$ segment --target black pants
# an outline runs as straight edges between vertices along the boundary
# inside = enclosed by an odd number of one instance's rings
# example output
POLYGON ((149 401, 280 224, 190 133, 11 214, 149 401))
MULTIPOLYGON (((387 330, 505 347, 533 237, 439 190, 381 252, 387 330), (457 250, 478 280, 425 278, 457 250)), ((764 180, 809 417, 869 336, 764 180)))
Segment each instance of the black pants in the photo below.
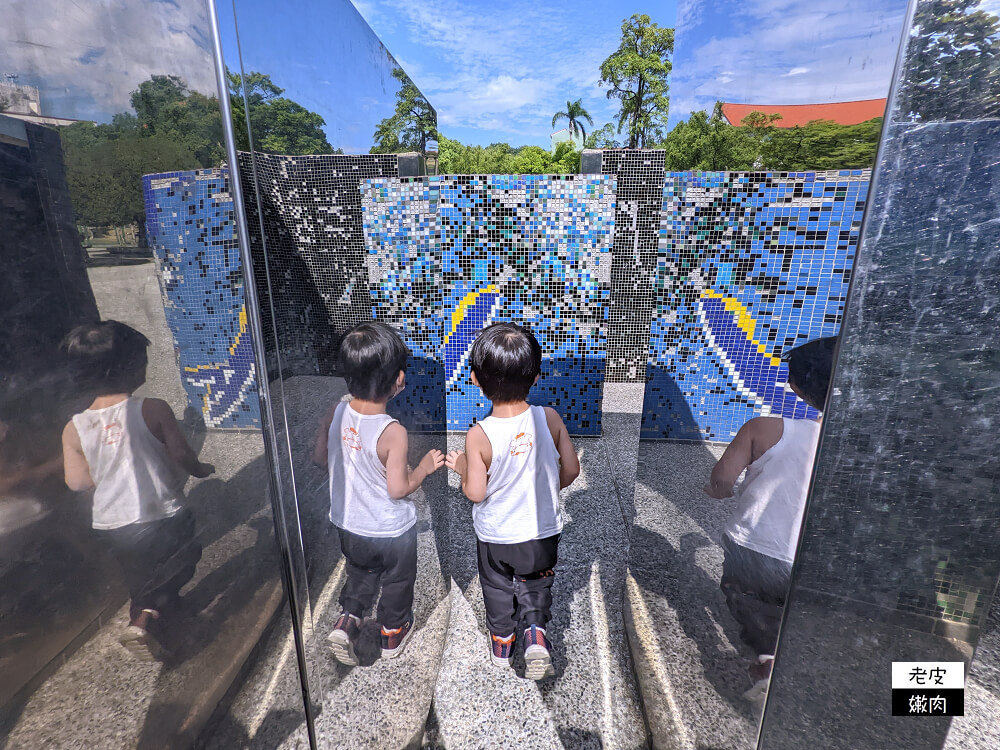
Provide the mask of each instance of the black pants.
POLYGON ((739 545, 725 533, 721 539, 724 552, 723 575, 719 585, 726 597, 727 606, 741 628, 740 639, 759 654, 774 654, 779 634, 785 600, 790 582, 792 564, 776 559, 739 545))
POLYGON ((376 616, 379 623, 387 629, 399 628, 411 618, 417 567, 417 533, 415 525, 398 537, 366 537, 338 528, 342 552, 345 556, 347 580, 342 589, 339 601, 343 610, 362 619, 370 610, 381 585, 382 592, 376 616))
POLYGON ((513 544, 497 544, 477 540, 477 552, 480 580, 483 592, 487 625, 491 633, 504 637, 514 632, 519 623, 524 628, 534 624, 543 627, 551 619, 552 587, 560 534, 550 537, 513 544))
POLYGON ((180 589, 192 578, 202 554, 202 547, 195 537, 195 518, 189 509, 183 509, 173 516, 152 522, 132 524, 115 529, 97 531, 99 535, 108 542, 120 567, 131 598, 130 615, 133 620, 144 609, 163 610, 178 598, 180 589))

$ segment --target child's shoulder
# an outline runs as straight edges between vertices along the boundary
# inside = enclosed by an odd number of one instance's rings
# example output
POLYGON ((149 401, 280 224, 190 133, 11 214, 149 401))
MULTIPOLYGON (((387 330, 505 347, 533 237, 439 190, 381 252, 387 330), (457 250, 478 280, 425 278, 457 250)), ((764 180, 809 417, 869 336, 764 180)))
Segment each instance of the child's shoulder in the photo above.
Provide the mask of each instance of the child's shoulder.
POLYGON ((784 428, 784 421, 782 417, 760 416, 752 419, 745 423, 739 432, 743 439, 751 443, 754 460, 779 442, 783 434, 784 428))

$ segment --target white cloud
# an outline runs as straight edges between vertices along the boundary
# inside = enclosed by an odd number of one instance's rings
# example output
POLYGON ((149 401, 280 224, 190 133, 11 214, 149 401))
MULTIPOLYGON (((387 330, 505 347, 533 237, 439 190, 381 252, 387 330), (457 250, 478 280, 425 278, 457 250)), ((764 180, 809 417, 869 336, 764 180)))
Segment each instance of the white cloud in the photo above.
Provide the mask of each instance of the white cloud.
POLYGON ((794 0, 729 0, 714 7, 715 16, 704 15, 699 26, 679 36, 672 80, 672 120, 685 117, 691 109, 710 109, 715 100, 763 104, 806 103, 886 97, 902 25, 905 0, 815 0, 809 4, 794 0))
POLYGON ((676 35, 678 36, 700 24, 705 6, 704 0, 678 0, 677 7, 677 17, 675 27, 676 35))
POLYGON ((102 120, 113 113, 130 109, 129 93, 155 73, 181 76, 192 90, 217 95, 205 0, 173 0, 164 3, 153 0, 104 0, 100 2, 66 2, 62 0, 17 0, 7 5, 0 29, 0 71, 18 73, 22 82, 40 86, 44 113, 60 116, 102 120))

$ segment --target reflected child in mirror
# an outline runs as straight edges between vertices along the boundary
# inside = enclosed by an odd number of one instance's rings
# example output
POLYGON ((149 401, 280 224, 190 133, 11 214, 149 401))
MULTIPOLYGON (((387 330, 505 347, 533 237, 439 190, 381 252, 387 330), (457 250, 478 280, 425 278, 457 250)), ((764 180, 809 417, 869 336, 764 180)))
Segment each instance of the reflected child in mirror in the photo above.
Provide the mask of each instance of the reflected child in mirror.
POLYGON ((339 598, 342 611, 327 640, 336 660, 351 667, 359 664, 355 648, 363 618, 369 611, 382 585, 376 617, 381 627, 381 655, 386 658, 400 657, 414 630, 413 600, 417 568, 416 508, 409 497, 445 460, 440 450, 430 450, 413 470, 408 469, 408 435, 406 429, 387 413, 387 403, 405 388, 405 369, 409 351, 397 332, 385 324, 373 322, 357 325, 342 339, 338 362, 353 400, 333 405, 321 419, 312 460, 329 471, 330 521, 337 527, 346 564, 346 580, 339 598))
MULTIPOLYGON (((758 701, 766 696, 770 675, 820 433, 820 420, 795 419, 778 417, 759 417, 746 421, 715 466, 704 491, 713 498, 726 499, 734 495, 734 485, 745 469, 747 474, 735 492, 736 507, 725 528, 721 541, 724 552, 721 586, 731 613, 741 627, 741 639, 758 654, 749 671, 756 684, 745 693, 747 700, 758 701)), ((782 359, 788 363, 788 384, 797 396, 817 410, 823 411, 830 380, 836 336, 808 342, 785 353, 782 359)))
POLYGON ((148 338, 121 322, 111 320, 75 327, 62 342, 70 367, 81 388, 94 398, 89 407, 66 424, 62 437, 65 483, 74 491, 93 490, 93 528, 106 540, 123 572, 130 597, 130 622, 119 642, 137 657, 146 660, 162 657, 161 617, 178 604, 180 590, 193 576, 202 551, 196 539, 193 513, 184 507, 184 486, 189 475, 203 479, 214 472, 214 466, 200 462, 185 438, 170 406, 163 400, 132 395, 146 380, 148 338))
POLYGON ((545 626, 551 618, 552 592, 559 540, 563 527, 559 504, 559 491, 572 483, 580 473, 579 460, 561 416, 552 408, 529 405, 526 397, 540 376, 542 355, 538 341, 528 329, 511 323, 497 323, 480 331, 470 350, 472 380, 492 403, 491 415, 473 425, 467 433, 465 450, 449 452, 446 465, 460 476, 462 491, 473 504, 473 522, 477 539, 478 566, 490 638, 490 657, 495 666, 511 667, 517 629, 523 628, 526 677, 537 680, 551 675, 551 642, 545 626))

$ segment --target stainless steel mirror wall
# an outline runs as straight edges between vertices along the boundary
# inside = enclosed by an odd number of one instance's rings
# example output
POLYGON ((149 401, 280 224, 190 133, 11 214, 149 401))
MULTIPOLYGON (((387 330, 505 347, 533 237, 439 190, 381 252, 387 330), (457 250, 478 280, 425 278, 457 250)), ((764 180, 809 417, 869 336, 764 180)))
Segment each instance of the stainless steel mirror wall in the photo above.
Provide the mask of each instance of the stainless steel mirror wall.
POLYGON ((0 102, 0 246, 3 252, 0 420, 0 693, 3 743, 9 747, 188 747, 223 729, 236 747, 265 727, 275 735, 302 723, 301 699, 278 716, 257 710, 233 724, 228 711, 236 687, 283 608, 279 557, 274 536, 252 354, 213 58, 210 17, 204 2, 131 2, 91 4, 33 3, 7 7, 0 45, 0 102))
MULTIPOLYGON (((266 387, 274 416, 282 526, 288 540, 304 672, 317 746, 403 746, 423 736, 440 664, 449 612, 447 577, 442 562, 448 543, 444 471, 439 471, 405 499, 382 498, 390 521, 375 512, 375 530, 333 506, 327 443, 338 450, 348 424, 330 431, 336 408, 349 393, 337 353, 346 331, 376 317, 401 329, 410 350, 402 395, 389 401, 390 414, 409 429, 409 462, 415 466, 428 451, 445 449, 443 408, 428 403, 428 394, 445 392, 440 364, 421 357, 421 337, 412 322, 377 315, 370 288, 390 288, 412 269, 371 264, 362 224, 361 189, 366 180, 423 174, 436 165, 436 117, 434 110, 348 1, 328 3, 291 2, 276 8, 245 2, 220 5, 222 47, 235 121, 241 121, 235 136, 267 365, 266 387)), ((265 661, 294 673, 293 641, 271 643, 265 661)), ((278 677, 263 670, 243 689, 248 708, 263 685, 278 677)), ((296 702, 290 693, 279 698, 287 706, 296 702)), ((392 418, 373 416, 363 424, 392 418)))

